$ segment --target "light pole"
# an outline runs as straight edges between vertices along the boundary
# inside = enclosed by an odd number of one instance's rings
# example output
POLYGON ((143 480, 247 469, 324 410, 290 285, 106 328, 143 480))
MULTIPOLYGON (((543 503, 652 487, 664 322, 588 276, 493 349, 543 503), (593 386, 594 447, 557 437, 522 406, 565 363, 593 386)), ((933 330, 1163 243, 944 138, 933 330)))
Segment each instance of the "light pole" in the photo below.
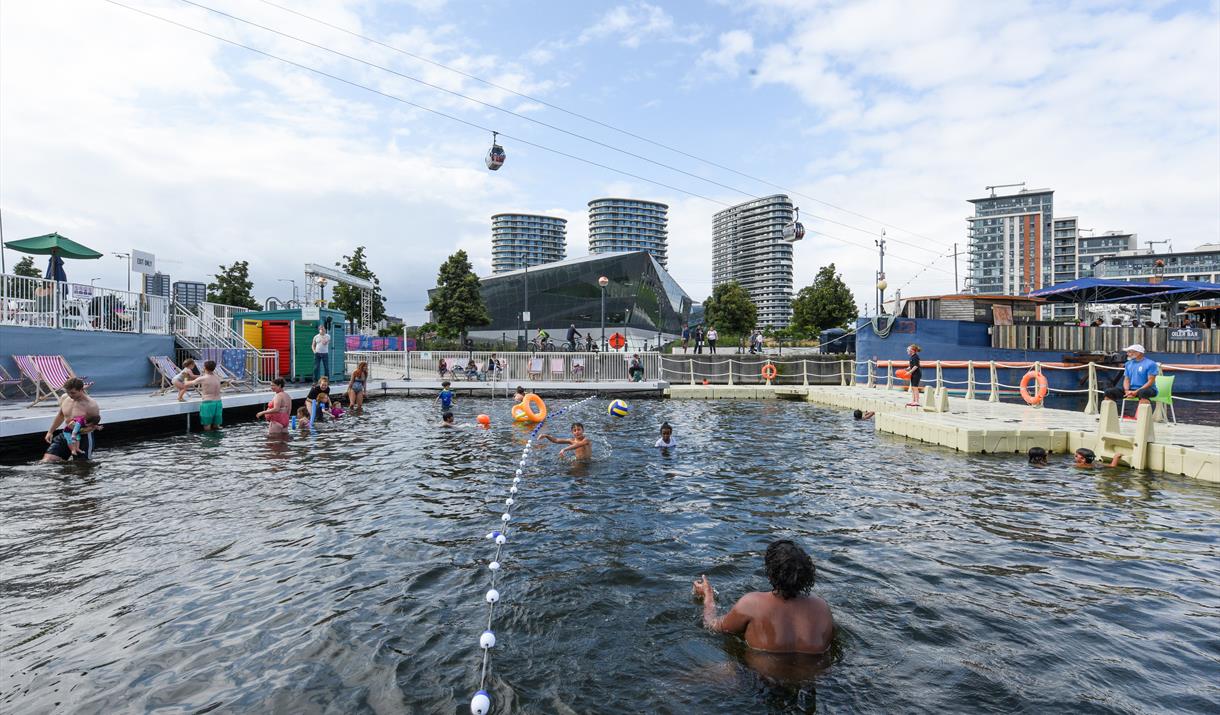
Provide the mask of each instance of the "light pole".
POLYGON ((277 279, 278 282, 289 282, 292 286, 293 294, 293 303, 299 307, 298 292, 295 280, 291 279, 277 279))
POLYGON ((607 348, 605 330, 605 316, 606 294, 606 288, 609 283, 609 279, 604 276, 598 277, 598 284, 601 290, 601 351, 605 352, 607 348))
POLYGON ((99 277, 95 277, 90 279, 90 284, 91 288, 97 286, 95 286, 95 282, 101 278, 99 277))
POLYGON ((879 269, 877 273, 877 279, 878 299, 877 303, 878 309, 878 315, 884 314, 884 292, 887 285, 885 279, 884 264, 885 246, 886 242, 884 228, 880 240, 875 240, 875 244, 879 247, 880 252, 879 259, 879 269))
POLYGON ((131 276, 130 253, 115 252, 111 255, 127 260, 127 292, 131 293, 131 276))
POLYGON ((323 276, 318 276, 316 280, 320 290, 321 299, 318 303, 319 307, 325 307, 325 287, 328 280, 323 276))

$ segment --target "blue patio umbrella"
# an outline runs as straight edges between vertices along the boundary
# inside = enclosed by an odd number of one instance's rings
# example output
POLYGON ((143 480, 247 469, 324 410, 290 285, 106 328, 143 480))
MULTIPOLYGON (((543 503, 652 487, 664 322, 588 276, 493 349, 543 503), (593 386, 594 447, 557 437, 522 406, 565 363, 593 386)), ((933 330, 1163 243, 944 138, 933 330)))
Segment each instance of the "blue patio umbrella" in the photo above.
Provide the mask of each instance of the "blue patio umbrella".
POLYGON ((66 282, 67 280, 64 268, 64 261, 58 254, 54 254, 50 258, 44 278, 48 280, 55 280, 61 282, 66 282))

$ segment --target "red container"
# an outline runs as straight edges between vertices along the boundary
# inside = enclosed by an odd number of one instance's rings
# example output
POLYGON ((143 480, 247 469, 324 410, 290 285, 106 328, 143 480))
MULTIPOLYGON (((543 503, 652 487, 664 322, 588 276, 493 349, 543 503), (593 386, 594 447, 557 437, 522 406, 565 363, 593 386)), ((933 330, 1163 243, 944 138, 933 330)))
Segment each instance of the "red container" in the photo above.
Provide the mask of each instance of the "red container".
POLYGON ((263 325, 263 349, 278 351, 278 375, 283 376, 289 375, 291 371, 291 330, 290 321, 280 321, 266 320, 263 325))

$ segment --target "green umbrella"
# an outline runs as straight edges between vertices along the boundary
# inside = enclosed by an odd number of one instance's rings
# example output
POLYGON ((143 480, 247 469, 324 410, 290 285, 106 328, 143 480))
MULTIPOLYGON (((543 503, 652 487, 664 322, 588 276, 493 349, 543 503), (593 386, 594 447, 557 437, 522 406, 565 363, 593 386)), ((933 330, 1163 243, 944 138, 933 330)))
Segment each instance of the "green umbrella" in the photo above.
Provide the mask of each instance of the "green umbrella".
POLYGON ((98 259, 104 255, 57 233, 52 233, 46 235, 16 240, 4 243, 4 247, 16 251, 30 254, 49 255, 55 255, 62 258, 83 259, 98 259))

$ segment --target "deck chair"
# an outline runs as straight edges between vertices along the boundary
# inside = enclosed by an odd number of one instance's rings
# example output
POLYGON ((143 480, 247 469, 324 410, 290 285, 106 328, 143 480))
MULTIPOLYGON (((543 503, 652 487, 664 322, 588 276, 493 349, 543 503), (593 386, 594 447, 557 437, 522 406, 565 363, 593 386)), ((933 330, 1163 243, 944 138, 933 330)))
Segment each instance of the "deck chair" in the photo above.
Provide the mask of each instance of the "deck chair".
POLYGON ((527 367, 527 374, 530 379, 540 380, 543 372, 543 358, 539 357, 534 357, 529 360, 527 367))
POLYGON ((552 380, 562 381, 566 372, 565 365, 565 359, 562 357, 552 357, 550 360, 550 373, 552 380))
POLYGON ((23 380, 21 377, 13 378, 2 365, 0 367, 0 399, 7 399, 5 392, 5 388, 12 386, 17 388, 25 397, 30 397, 22 385, 23 380))
POLYGON ((226 390, 243 391, 243 387, 238 377, 218 361, 216 365, 215 373, 221 382, 221 389, 226 390))
POLYGON ((581 357, 573 357, 571 360, 571 370, 573 378, 577 380, 584 380, 585 362, 585 358, 581 357))
POLYGON ((167 356, 162 355, 160 356, 148 356, 154 372, 152 384, 158 386, 157 392, 151 393, 155 396, 162 395, 170 389, 174 389, 173 380, 180 371, 171 358, 167 356))
MULTIPOLYGON (((35 400, 30 406, 34 406, 40 401, 49 397, 58 398, 63 390, 64 383, 77 376, 66 359, 59 355, 32 355, 24 357, 30 361, 36 369, 36 374, 40 376, 41 385, 48 388, 45 392, 40 388, 35 400)), ((90 381, 84 380, 86 390, 94 384, 90 381)))

